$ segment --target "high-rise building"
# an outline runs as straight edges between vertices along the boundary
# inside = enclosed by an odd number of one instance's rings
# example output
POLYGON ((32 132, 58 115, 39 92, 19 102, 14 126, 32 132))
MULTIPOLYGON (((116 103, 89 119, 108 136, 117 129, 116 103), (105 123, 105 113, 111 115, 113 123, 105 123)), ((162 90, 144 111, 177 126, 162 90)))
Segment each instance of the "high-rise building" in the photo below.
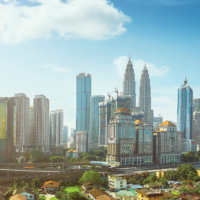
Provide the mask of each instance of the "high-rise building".
POLYGON ((150 81, 148 71, 145 64, 144 68, 143 69, 140 81, 139 96, 139 106, 141 111, 144 112, 144 122, 153 125, 153 111, 151 109, 151 92, 150 81))
POLYGON ((67 143, 68 141, 68 126, 63 126, 63 143, 67 143))
POLYGON ((90 128, 88 137, 89 141, 89 145, 91 146, 92 145, 90 144, 95 145, 98 147, 98 142, 99 126, 99 102, 103 102, 105 98, 105 96, 99 95, 94 95, 96 96, 91 96, 90 105, 90 128))
POLYGON ((76 150, 78 153, 87 152, 88 152, 88 131, 79 131, 77 132, 76 133, 76 150))
POLYGON ((80 74, 76 76, 76 131, 89 131, 90 115, 90 106, 91 88, 91 75, 89 74, 85 75, 85 73, 80 73, 80 74))
POLYGON ((176 125, 168 121, 166 121, 158 125, 158 130, 154 131, 153 136, 153 159, 154 163, 160 164, 161 163, 172 163, 170 162, 176 163, 181 161, 182 155, 182 144, 183 146, 182 136, 180 132, 177 132, 177 128, 176 125))
POLYGON ((122 96, 118 96, 114 97, 109 101, 100 102, 99 105, 99 139, 98 144, 100 148, 103 148, 107 146, 108 137, 107 134, 108 130, 107 132, 108 123, 111 117, 112 119, 116 110, 122 107, 126 109, 130 112, 132 111, 132 105, 131 101, 132 97, 131 95, 124 95, 122 96))
POLYGON ((124 76, 123 89, 123 94, 126 95, 131 95, 132 97, 132 101, 133 111, 136 106, 136 94, 135 90, 136 86, 135 77, 133 66, 131 61, 129 57, 129 59, 125 72, 124 76))
POLYGON ((15 94, 16 108, 16 148, 17 152, 21 152, 28 148, 30 140, 29 127, 29 99, 26 95, 22 93, 17 93, 19 94, 15 94))
POLYGON ((191 87, 187 84, 187 80, 185 79, 184 83, 178 90, 178 96, 177 115, 177 130, 181 132, 183 134, 183 138, 186 139, 192 139, 192 132, 193 110, 193 91, 191 87))
POLYGON ((122 166, 131 166, 145 164, 152 164, 153 147, 153 143, 152 132, 153 127, 138 120, 134 121, 131 115, 131 112, 123 108, 119 108, 114 114, 113 118, 110 119, 108 126, 108 146, 106 158, 106 162, 118 162, 122 166))
POLYGON ((200 108, 200 98, 196 99, 194 99, 193 102, 193 112, 197 110, 196 109, 200 108))
POLYGON ((34 111, 33 106, 30 106, 29 109, 29 129, 30 139, 29 137, 30 141, 29 139, 30 142, 29 142, 31 146, 33 145, 34 137, 34 111))
POLYGON ((61 146, 63 143, 63 110, 55 110, 50 112, 50 145, 53 146, 61 146))
POLYGON ((153 123, 153 127, 156 128, 162 123, 163 123, 163 117, 159 116, 160 117, 155 117, 153 118, 154 122, 153 123))
POLYGON ((14 97, 1 97, 0 100, 0 146, 0 163, 4 163, 8 162, 10 163, 14 161, 15 161, 15 154, 16 148, 15 150, 16 142, 16 102, 14 97))
POLYGON ((34 148, 39 149, 43 152, 49 152, 49 143, 50 137, 49 139, 50 134, 49 117, 49 99, 45 97, 47 96, 41 95, 35 95, 34 102, 34 148))
POLYGON ((111 102, 109 101, 103 101, 105 102, 100 102, 99 105, 99 130, 98 141, 98 145, 100 148, 104 148, 107 144, 107 129, 109 120, 111 117, 111 102))
POLYGON ((194 111, 193 116, 193 139, 196 141, 197 145, 200 145, 200 108, 198 108, 194 111))

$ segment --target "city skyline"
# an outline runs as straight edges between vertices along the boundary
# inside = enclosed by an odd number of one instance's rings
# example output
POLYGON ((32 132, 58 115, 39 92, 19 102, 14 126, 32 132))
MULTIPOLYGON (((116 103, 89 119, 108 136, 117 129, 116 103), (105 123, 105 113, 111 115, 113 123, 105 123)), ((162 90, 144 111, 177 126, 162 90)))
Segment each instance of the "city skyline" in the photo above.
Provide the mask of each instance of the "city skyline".
MULTIPOLYGON (((92 95, 103 95, 107 97, 107 92, 113 92, 115 87, 118 87, 119 91, 123 92, 123 79, 128 59, 129 50, 135 75, 136 85, 136 106, 138 102, 139 92, 139 81, 144 64, 146 62, 150 77, 152 93, 152 107, 155 116, 161 115, 166 120, 176 121, 177 99, 177 91, 186 76, 194 92, 194 98, 199 98, 198 94, 200 89, 200 84, 198 83, 199 65, 198 54, 200 41, 198 35, 199 30, 198 21, 198 12, 200 3, 196 1, 187 2, 182 0, 177 3, 177 1, 153 1, 149 3, 146 1, 142 3, 134 0, 125 0, 122 4, 120 0, 112 1, 113 5, 109 4, 104 0, 99 0, 94 3, 103 2, 98 8, 100 18, 108 32, 101 32, 88 36, 88 26, 84 29, 85 33, 79 29, 80 25, 75 21, 73 21, 77 31, 76 33, 64 28, 70 28, 68 21, 63 25, 63 33, 70 33, 68 40, 61 35, 57 27, 50 27, 50 31, 36 35, 27 34, 27 29, 25 28, 23 33, 19 31, 15 31, 14 23, 20 23, 21 18, 17 15, 9 21, 3 11, 8 9, 8 2, 0 0, 0 17, 6 20, 5 24, 0 23, 0 28, 7 24, 8 29, 2 28, 0 33, 1 39, 0 51, 3 53, 0 56, 0 68, 4 76, 0 79, 1 89, 0 97, 11 97, 18 93, 24 93, 30 100, 30 105, 33 105, 33 99, 36 94, 44 94, 50 101, 50 110, 63 109, 65 118, 64 124, 71 128, 75 128, 76 112, 76 76, 80 73, 90 73, 92 77, 92 95), (113 26, 114 32, 109 28, 109 23, 114 20, 113 26), (110 9, 107 17, 103 11, 106 8, 110 9), (113 14, 115 11, 118 16, 115 18, 113 14), (12 30, 13 35, 8 31, 12 30)), ((87 7, 91 1, 85 6, 79 0, 74 1, 86 18, 87 7)), ((26 2, 21 0, 18 6, 12 5, 15 12, 23 4, 27 9, 35 6, 30 2, 26 2)), ((102 25, 95 14, 93 18, 99 27, 102 25)), ((34 16, 28 16, 26 20, 33 20, 34 16)), ((45 7, 47 5, 38 0, 41 6, 45 7)), ((57 1, 57 8, 62 7, 57 1)), ((116 92, 111 94, 116 97, 116 92)), ((88 24, 91 18, 87 18, 88 24)), ((37 30, 38 26, 32 28, 37 30)), ((52 1, 48 1, 50 6, 52 1)), ((51 9, 46 11, 51 13, 51 9)), ((43 19, 40 24, 44 24, 43 19)), ((63 20, 62 17, 57 20, 63 20)), ((88 15, 92 15, 89 11, 88 15)))

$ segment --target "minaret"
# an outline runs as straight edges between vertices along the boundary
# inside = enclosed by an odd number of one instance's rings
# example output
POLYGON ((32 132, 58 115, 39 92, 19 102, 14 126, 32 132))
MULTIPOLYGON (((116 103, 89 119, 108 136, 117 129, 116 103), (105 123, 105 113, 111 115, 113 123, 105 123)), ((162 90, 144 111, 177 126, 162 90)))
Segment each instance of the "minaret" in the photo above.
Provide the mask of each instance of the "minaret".
POLYGON ((152 116, 153 111, 151 111, 151 92, 150 81, 148 71, 145 64, 143 69, 140 81, 139 96, 139 106, 141 111, 144 112, 144 122, 151 124, 152 124, 152 119, 153 121, 151 114, 152 116))
POLYGON ((126 95, 131 95, 132 97, 132 103, 134 109, 136 106, 136 101, 135 86, 136 88, 135 76, 133 67, 132 63, 130 59, 130 56, 129 59, 125 72, 124 76, 123 89, 123 94, 126 95))

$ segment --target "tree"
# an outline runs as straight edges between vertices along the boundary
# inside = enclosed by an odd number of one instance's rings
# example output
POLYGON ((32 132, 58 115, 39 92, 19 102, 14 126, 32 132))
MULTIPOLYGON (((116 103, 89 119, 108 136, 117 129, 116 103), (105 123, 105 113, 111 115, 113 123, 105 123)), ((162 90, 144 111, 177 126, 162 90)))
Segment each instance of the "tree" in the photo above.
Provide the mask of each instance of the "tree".
POLYGON ((165 185, 163 186, 166 187, 168 186, 168 184, 167 180, 163 177, 162 178, 161 177, 159 181, 163 183, 161 184, 165 185))
POLYGON ((69 193, 69 199, 72 200, 87 200, 87 198, 83 196, 79 193, 76 191, 75 192, 69 193))
POLYGON ((93 170, 97 167, 93 165, 94 166, 91 166, 92 171, 93 170))
POLYGON ((101 185, 103 186, 101 187, 107 188, 108 186, 108 180, 105 178, 103 178, 102 181, 101 185))
POLYGON ((23 180, 21 178, 17 177, 18 178, 14 178, 13 182, 15 190, 16 189, 23 187, 25 184, 23 180))
POLYGON ((86 182, 90 182, 94 184, 100 184, 101 182, 101 177, 99 173, 93 170, 89 170, 91 171, 85 171, 83 175, 79 181, 79 183, 86 182))
POLYGON ((7 195, 6 196, 6 200, 11 199, 9 198, 13 195, 14 189, 13 188, 9 190, 7 195))
POLYGON ((135 178, 131 178, 133 179, 128 179, 127 183, 130 184, 136 184, 137 182, 135 178))
POLYGON ((43 185, 42 184, 40 179, 33 179, 31 182, 31 186, 35 188, 39 188, 43 185))
POLYGON ((200 149, 198 152, 197 150, 197 155, 200 156, 200 149))
POLYGON ((62 191, 58 191, 55 195, 57 199, 63 200, 67 199, 66 200, 68 199, 67 193, 62 191))
POLYGON ((52 162, 64 162, 64 158, 61 156, 53 156, 49 158, 52 162))

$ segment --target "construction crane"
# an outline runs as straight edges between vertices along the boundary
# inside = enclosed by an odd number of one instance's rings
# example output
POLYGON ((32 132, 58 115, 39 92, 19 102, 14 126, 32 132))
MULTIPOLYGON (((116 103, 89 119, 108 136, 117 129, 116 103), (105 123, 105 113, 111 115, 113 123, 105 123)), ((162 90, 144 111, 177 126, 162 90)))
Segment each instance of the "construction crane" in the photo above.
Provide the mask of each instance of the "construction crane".
POLYGON ((121 97, 123 94, 123 92, 121 92, 120 95, 121 97))
POLYGON ((117 94, 117 97, 119 92, 117 88, 116 87, 114 92, 118 93, 117 94))
POLYGON ((107 91, 108 95, 107 95, 109 98, 109 102, 111 98, 111 96, 109 92, 108 92, 107 91))

